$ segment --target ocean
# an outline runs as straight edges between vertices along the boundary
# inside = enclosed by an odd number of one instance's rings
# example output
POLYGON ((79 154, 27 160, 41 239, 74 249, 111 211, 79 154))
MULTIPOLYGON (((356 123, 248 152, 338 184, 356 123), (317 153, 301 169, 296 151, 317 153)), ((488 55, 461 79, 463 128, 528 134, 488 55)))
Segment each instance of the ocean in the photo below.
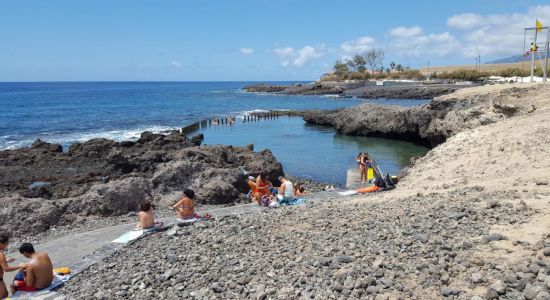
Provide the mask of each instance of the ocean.
MULTIPOLYGON (((250 93, 242 92, 242 88, 251 82, 41 82, 37 83, 0 83, 0 150, 11 149, 28 146, 37 139, 58 143, 66 147, 73 143, 96 138, 105 138, 117 140, 135 140, 144 131, 160 132, 181 127, 214 116, 237 116, 236 126, 222 126, 203 129, 206 144, 246 145, 254 143, 256 151, 266 148, 271 149, 286 171, 292 175, 341 184, 345 182, 345 171, 354 165, 354 157, 360 150, 372 153, 384 171, 395 174, 407 164, 411 156, 424 154, 428 149, 410 143, 371 138, 341 136, 330 128, 306 125, 301 118, 281 117, 277 119, 260 121, 255 123, 242 123, 242 117, 254 111, 279 110, 333 109, 353 106, 365 102, 359 99, 318 96, 296 96, 250 93)), ((423 104, 425 100, 380 100, 370 101, 378 104, 409 106, 423 104)))

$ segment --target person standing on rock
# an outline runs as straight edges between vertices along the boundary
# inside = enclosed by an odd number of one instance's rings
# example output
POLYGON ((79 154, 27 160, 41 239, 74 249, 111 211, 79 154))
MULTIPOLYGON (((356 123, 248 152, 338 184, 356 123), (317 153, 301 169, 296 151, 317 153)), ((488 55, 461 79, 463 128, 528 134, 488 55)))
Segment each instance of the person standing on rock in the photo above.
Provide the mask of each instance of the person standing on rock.
POLYGON ((37 291, 48 287, 52 282, 54 278, 52 263, 47 253, 37 253, 31 243, 23 243, 19 249, 20 253, 27 258, 31 259, 18 274, 22 274, 23 280, 14 280, 14 284, 10 287, 13 295, 16 291, 37 291))
POLYGON ((174 209, 176 209, 177 214, 179 218, 184 219, 194 218, 195 216, 195 207, 194 198, 195 194, 193 190, 187 188, 184 192, 184 197, 175 204, 173 206, 174 209))
POLYGON ((9 242, 8 236, 4 235, 0 235, 0 299, 8 298, 8 293, 7 288, 3 280, 4 272, 8 272, 15 271, 20 269, 24 266, 23 264, 19 266, 15 267, 11 267, 7 264, 14 261, 14 259, 6 259, 4 251, 8 246, 9 242))

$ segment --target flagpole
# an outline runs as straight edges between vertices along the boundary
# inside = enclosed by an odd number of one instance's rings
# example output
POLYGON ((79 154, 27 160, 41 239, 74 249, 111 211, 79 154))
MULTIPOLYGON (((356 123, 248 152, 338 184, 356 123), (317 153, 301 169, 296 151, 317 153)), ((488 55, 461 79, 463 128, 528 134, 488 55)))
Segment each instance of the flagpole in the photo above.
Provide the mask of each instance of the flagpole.
POLYGON ((547 26, 547 30, 546 49, 545 63, 544 70, 544 82, 548 81, 547 80, 548 74, 548 65, 550 40, 550 26, 547 26))
POLYGON ((535 32, 533 44, 531 47, 531 75, 530 82, 534 82, 534 77, 535 59, 535 54, 537 45, 537 26, 535 26, 536 28, 534 31, 535 32))
POLYGON ((525 70, 525 43, 527 40, 527 29, 524 29, 523 32, 523 51, 521 57, 521 82, 523 82, 523 73, 525 70))

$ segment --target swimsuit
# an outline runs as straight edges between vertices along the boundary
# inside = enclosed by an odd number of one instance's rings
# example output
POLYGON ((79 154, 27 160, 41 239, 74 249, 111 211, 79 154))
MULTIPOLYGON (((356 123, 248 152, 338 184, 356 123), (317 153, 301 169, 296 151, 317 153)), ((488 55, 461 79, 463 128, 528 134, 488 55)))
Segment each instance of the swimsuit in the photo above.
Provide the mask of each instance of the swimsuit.
POLYGON ((36 288, 31 286, 32 287, 30 287, 25 284, 22 286, 15 286, 15 282, 17 281, 14 281, 14 286, 15 290, 19 291, 30 292, 36 291, 40 290, 36 288))

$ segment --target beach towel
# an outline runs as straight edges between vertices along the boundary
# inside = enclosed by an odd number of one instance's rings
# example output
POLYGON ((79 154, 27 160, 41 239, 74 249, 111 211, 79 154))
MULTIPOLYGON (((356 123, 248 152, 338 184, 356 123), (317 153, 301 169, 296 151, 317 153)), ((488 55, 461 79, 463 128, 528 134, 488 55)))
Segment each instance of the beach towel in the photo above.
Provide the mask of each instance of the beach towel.
POLYGON ((191 224, 196 222, 202 220, 202 218, 193 217, 193 218, 184 219, 178 218, 176 222, 177 222, 177 224, 185 225, 187 224, 191 224))
POLYGON ((299 198, 295 198, 292 200, 283 200, 279 201, 279 202, 281 206, 290 206, 297 205, 305 203, 305 199, 299 198))
POLYGON ((111 242, 113 243, 127 243, 134 240, 138 238, 144 234, 145 230, 133 230, 123 234, 119 237, 116 239, 111 242))
POLYGON ((376 186, 372 186, 370 187, 362 188, 357 190, 358 193, 368 193, 375 192, 381 189, 380 187, 376 186))
POLYGON ((12 298, 24 298, 37 297, 50 293, 50 292, 69 280, 71 276, 69 275, 55 275, 53 280, 51 284, 47 287, 38 291, 28 292, 18 291, 14 294, 12 298))
POLYGON ((353 190, 347 190, 349 191, 339 192, 337 193, 342 196, 347 196, 357 194, 357 191, 353 190))

